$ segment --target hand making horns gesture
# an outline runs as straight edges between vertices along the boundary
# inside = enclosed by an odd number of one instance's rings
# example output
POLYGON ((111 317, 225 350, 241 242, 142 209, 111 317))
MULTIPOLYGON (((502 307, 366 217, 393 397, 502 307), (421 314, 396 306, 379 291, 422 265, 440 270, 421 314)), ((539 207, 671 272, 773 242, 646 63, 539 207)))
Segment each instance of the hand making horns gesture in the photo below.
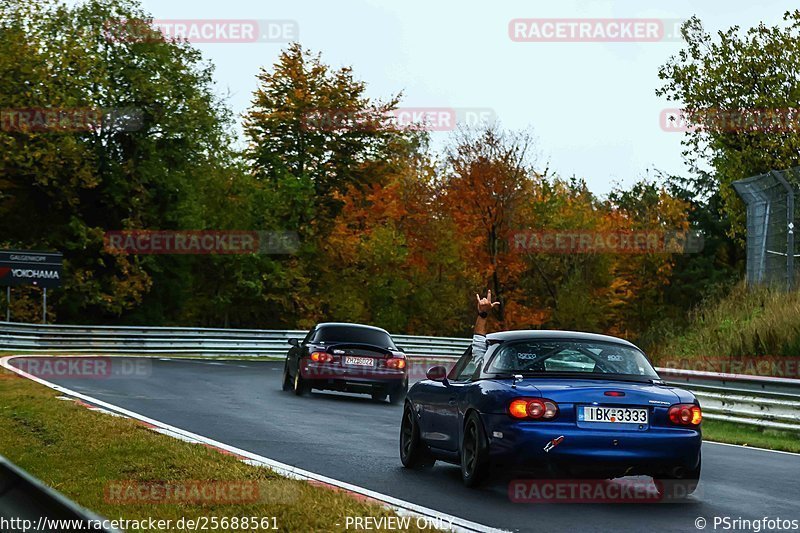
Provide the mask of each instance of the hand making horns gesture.
POLYGON ((476 292, 477 305, 479 313, 487 313, 496 306, 500 306, 500 301, 492 302, 492 295, 491 290, 488 290, 486 298, 481 298, 476 292))

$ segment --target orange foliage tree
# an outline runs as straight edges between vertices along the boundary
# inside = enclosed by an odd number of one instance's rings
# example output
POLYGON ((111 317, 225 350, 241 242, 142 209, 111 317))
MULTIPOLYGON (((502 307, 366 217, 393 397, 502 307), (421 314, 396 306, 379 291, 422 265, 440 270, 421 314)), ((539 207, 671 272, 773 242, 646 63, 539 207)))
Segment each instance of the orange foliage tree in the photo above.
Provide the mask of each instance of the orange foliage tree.
POLYGON ((483 286, 490 288, 501 305, 497 314, 498 328, 542 325, 547 316, 547 310, 526 305, 521 302, 523 277, 527 270, 524 258, 509 249, 507 239, 511 228, 519 225, 528 205, 535 200, 543 179, 533 169, 533 145, 531 136, 526 133, 509 133, 492 126, 479 131, 461 130, 448 152, 447 169, 437 180, 439 205, 443 216, 453 221, 456 227, 461 255, 464 264, 483 286))
POLYGON ((381 182, 360 188, 352 187, 339 198, 343 205, 326 244, 324 257, 327 289, 324 297, 327 316, 340 320, 373 323, 394 331, 412 331, 418 334, 436 334, 465 331, 468 314, 463 297, 464 288, 472 285, 457 246, 456 230, 450 221, 440 216, 433 184, 434 166, 428 158, 419 155, 381 182))

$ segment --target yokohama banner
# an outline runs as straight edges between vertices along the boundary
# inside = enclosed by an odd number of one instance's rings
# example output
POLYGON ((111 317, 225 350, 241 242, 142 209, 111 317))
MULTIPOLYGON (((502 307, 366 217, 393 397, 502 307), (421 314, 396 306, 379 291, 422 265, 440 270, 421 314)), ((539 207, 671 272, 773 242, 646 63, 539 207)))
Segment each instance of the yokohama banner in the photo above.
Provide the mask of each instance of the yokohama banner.
POLYGON ((32 285, 44 288, 52 288, 61 286, 63 254, 56 252, 49 252, 18 250, 0 250, 0 286, 9 286, 32 285))

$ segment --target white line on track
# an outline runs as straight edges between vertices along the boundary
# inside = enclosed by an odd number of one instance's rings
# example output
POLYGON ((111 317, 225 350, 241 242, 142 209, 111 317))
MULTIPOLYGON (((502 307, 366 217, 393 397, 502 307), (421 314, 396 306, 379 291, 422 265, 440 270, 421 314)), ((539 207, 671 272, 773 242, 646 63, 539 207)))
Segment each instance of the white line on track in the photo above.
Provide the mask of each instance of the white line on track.
MULTIPOLYGON (((156 359, 164 361, 184 362, 200 364, 206 364, 209 362, 196 359, 180 358, 170 359, 156 356, 146 355, 114 354, 106 355, 88 354, 90 355, 81 355, 81 357, 107 357, 136 358, 140 357, 156 359)), ((749 446, 707 440, 703 440, 704 443, 752 450, 790 455, 796 456, 800 456, 800 453, 749 446)), ((25 374, 6 364, 4 360, 20 357, 57 357, 60 355, 24 354, 20 354, 0 358, 0 366, 7 368, 19 374, 25 374)), ((49 387, 59 390, 57 385, 49 383, 33 376, 26 376, 31 379, 49 387)), ((248 366, 240 365, 234 365, 243 368, 249 368, 248 366)), ((272 368, 273 371, 282 371, 278 368, 272 368)))
POLYGON ((208 445, 240 456, 249 464, 265 467, 289 478, 316 482, 379 501, 399 514, 404 515, 432 519, 455 532, 473 532, 502 533, 506 531, 467 520, 355 485, 270 459, 170 425, 109 403, 47 381, 23 371, 11 365, 10 360, 28 355, 13 355, 0 358, 0 366, 28 379, 55 390, 155 427, 161 433, 190 442, 208 445))
POLYGON ((746 446, 728 443, 723 443, 721 442, 704 440, 703 442, 707 444, 711 444, 732 447, 734 447, 752 450, 790 455, 796 456, 800 456, 800 453, 778 450, 774 450, 763 448, 750 446, 746 446))

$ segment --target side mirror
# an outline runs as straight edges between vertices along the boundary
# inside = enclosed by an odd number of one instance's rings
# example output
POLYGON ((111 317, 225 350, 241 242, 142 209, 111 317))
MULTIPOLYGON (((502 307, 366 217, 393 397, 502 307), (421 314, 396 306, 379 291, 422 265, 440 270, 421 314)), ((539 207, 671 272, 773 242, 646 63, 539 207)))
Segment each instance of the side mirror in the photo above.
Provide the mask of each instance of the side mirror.
POLYGON ((299 345, 298 339, 294 338, 290 338, 289 340, 288 338, 288 344, 289 344, 296 347, 297 346, 299 345))
POLYGON ((438 381, 442 382, 446 379, 447 371, 444 366, 434 366, 429 369, 426 374, 426 378, 433 381, 438 381))

